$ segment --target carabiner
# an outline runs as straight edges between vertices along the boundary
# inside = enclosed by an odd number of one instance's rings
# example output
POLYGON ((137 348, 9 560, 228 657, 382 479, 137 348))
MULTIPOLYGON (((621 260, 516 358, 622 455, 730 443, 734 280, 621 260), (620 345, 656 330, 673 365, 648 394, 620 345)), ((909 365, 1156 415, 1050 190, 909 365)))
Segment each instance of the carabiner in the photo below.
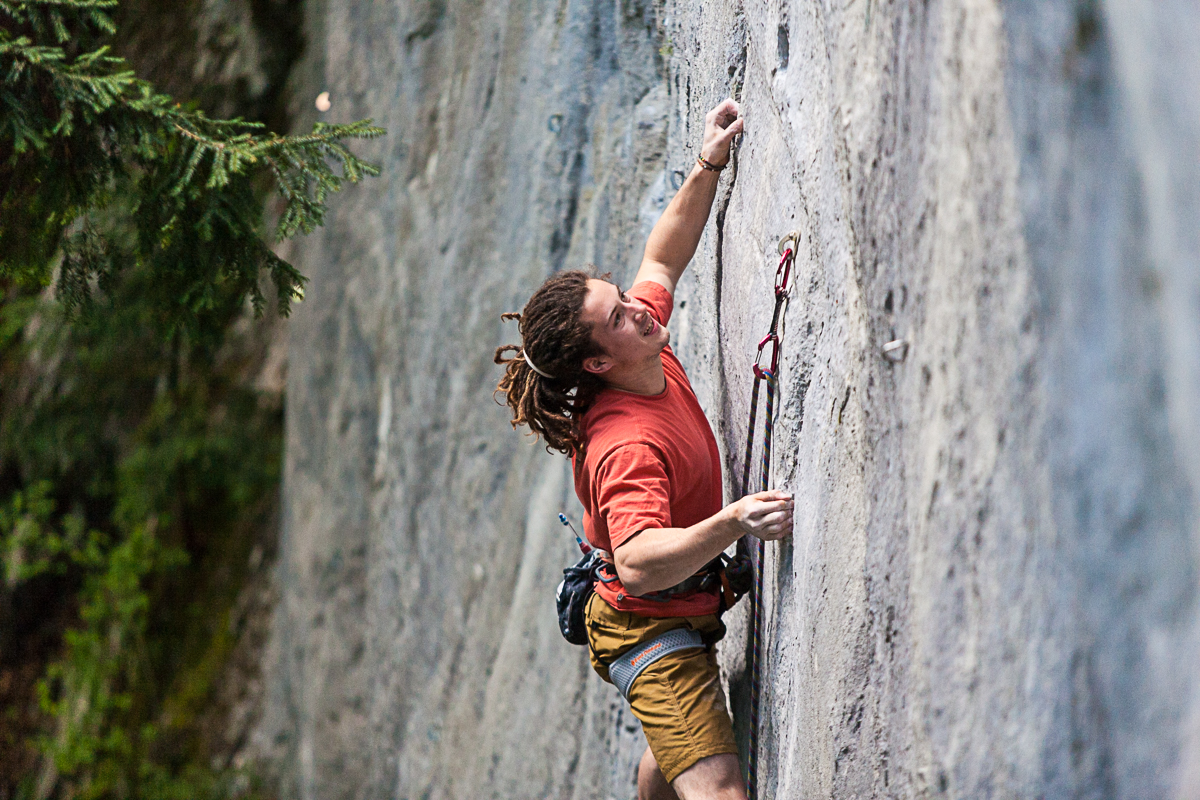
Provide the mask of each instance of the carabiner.
POLYGON ((789 248, 782 257, 776 272, 774 289, 776 297, 780 297, 787 294, 791 268, 794 261, 794 252, 789 248))
POLYGON ((778 334, 772 332, 762 339, 758 345, 756 360, 753 367, 753 371, 756 377, 760 379, 768 378, 774 375, 777 371, 779 344, 778 334), (764 370, 761 365, 764 349, 768 343, 772 344, 771 359, 769 370, 764 370))
POLYGON ((793 231, 780 240, 778 249, 781 257, 776 273, 774 290, 777 297, 787 295, 791 269, 795 259, 795 250, 799 243, 799 233, 793 231))

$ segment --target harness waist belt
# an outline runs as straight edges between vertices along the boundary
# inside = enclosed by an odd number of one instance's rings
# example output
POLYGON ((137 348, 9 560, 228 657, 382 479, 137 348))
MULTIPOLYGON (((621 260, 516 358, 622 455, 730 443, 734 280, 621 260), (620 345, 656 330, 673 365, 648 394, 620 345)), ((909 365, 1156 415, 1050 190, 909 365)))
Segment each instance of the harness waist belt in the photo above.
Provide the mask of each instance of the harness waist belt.
POLYGON ((609 664, 609 675, 623 697, 629 699, 629 690, 636 679, 648 666, 668 654, 679 650, 705 646, 699 632, 683 628, 679 628, 667 632, 653 639, 635 646, 609 664))
MULTIPOLYGON (((720 571, 727 565, 728 557, 723 554, 705 565, 701 571, 668 588, 639 595, 629 595, 638 599, 660 602, 668 602, 680 595, 701 591, 714 590, 721 586, 720 571)), ((604 560, 597 572, 597 578, 604 583, 612 583, 618 577, 611 560, 604 560)))

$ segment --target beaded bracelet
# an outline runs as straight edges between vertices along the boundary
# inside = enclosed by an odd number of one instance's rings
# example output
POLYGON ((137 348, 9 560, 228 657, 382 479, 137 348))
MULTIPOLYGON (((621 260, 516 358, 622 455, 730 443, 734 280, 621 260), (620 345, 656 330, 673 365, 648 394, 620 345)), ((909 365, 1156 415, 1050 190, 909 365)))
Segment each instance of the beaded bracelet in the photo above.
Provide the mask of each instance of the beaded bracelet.
POLYGON ((728 163, 720 165, 715 165, 710 162, 701 155, 697 157, 697 162, 703 169, 715 172, 719 172, 725 169, 728 163))

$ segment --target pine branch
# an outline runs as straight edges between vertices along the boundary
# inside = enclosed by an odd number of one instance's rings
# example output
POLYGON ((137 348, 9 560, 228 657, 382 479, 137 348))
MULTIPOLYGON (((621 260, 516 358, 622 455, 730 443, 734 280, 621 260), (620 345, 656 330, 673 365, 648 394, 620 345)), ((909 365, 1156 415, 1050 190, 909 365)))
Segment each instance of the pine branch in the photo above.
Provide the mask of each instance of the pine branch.
POLYGON ((248 297, 256 311, 265 307, 258 279, 264 273, 275 286, 284 315, 292 299, 302 298, 304 277, 272 252, 262 240, 262 185, 271 185, 284 202, 274 233, 277 242, 323 225, 329 198, 346 184, 380 174, 377 167, 358 158, 347 146, 347 140, 376 138, 385 132, 367 120, 341 125, 317 124, 310 134, 286 136, 272 133, 256 122, 212 119, 161 94, 101 45, 71 57, 62 46, 60 22, 73 14, 75 24, 100 33, 112 32, 104 12, 113 0, 0 0, 0 11, 33 33, 19 36, 0 29, 0 221, 0 277, 45 284, 58 264, 60 297, 71 310, 88 306, 93 286, 109 286, 121 270, 143 264, 161 273, 175 294, 161 297, 165 314, 186 321, 217 307, 217 296, 248 297), (122 213, 137 229, 133 247, 119 245, 122 213))
POLYGON ((52 32, 56 41, 60 44, 69 41, 68 18, 81 22, 95 31, 110 35, 115 34, 116 28, 111 18, 104 10, 116 8, 118 0, 0 0, 0 14, 7 16, 16 24, 29 26, 37 36, 45 36, 52 32))

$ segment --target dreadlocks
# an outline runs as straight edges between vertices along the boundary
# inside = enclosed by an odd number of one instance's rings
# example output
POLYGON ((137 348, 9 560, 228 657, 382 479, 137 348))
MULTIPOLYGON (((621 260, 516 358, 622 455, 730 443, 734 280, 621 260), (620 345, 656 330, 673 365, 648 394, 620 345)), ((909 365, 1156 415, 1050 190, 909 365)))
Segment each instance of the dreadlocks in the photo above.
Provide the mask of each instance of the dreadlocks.
POLYGON ((513 413, 512 425, 527 424, 533 434, 544 437, 548 448, 572 456, 585 449, 577 423, 603 385, 599 377, 583 369, 585 358, 604 354, 592 339, 590 327, 580 319, 589 278, 607 279, 608 275, 596 276, 593 270, 568 270, 549 277, 530 299, 521 313, 502 314, 502 320, 517 319, 523 345, 504 345, 495 351, 494 362, 507 367, 495 391, 503 394, 513 413), (531 368, 530 362, 544 373, 554 377, 546 377, 531 368))

